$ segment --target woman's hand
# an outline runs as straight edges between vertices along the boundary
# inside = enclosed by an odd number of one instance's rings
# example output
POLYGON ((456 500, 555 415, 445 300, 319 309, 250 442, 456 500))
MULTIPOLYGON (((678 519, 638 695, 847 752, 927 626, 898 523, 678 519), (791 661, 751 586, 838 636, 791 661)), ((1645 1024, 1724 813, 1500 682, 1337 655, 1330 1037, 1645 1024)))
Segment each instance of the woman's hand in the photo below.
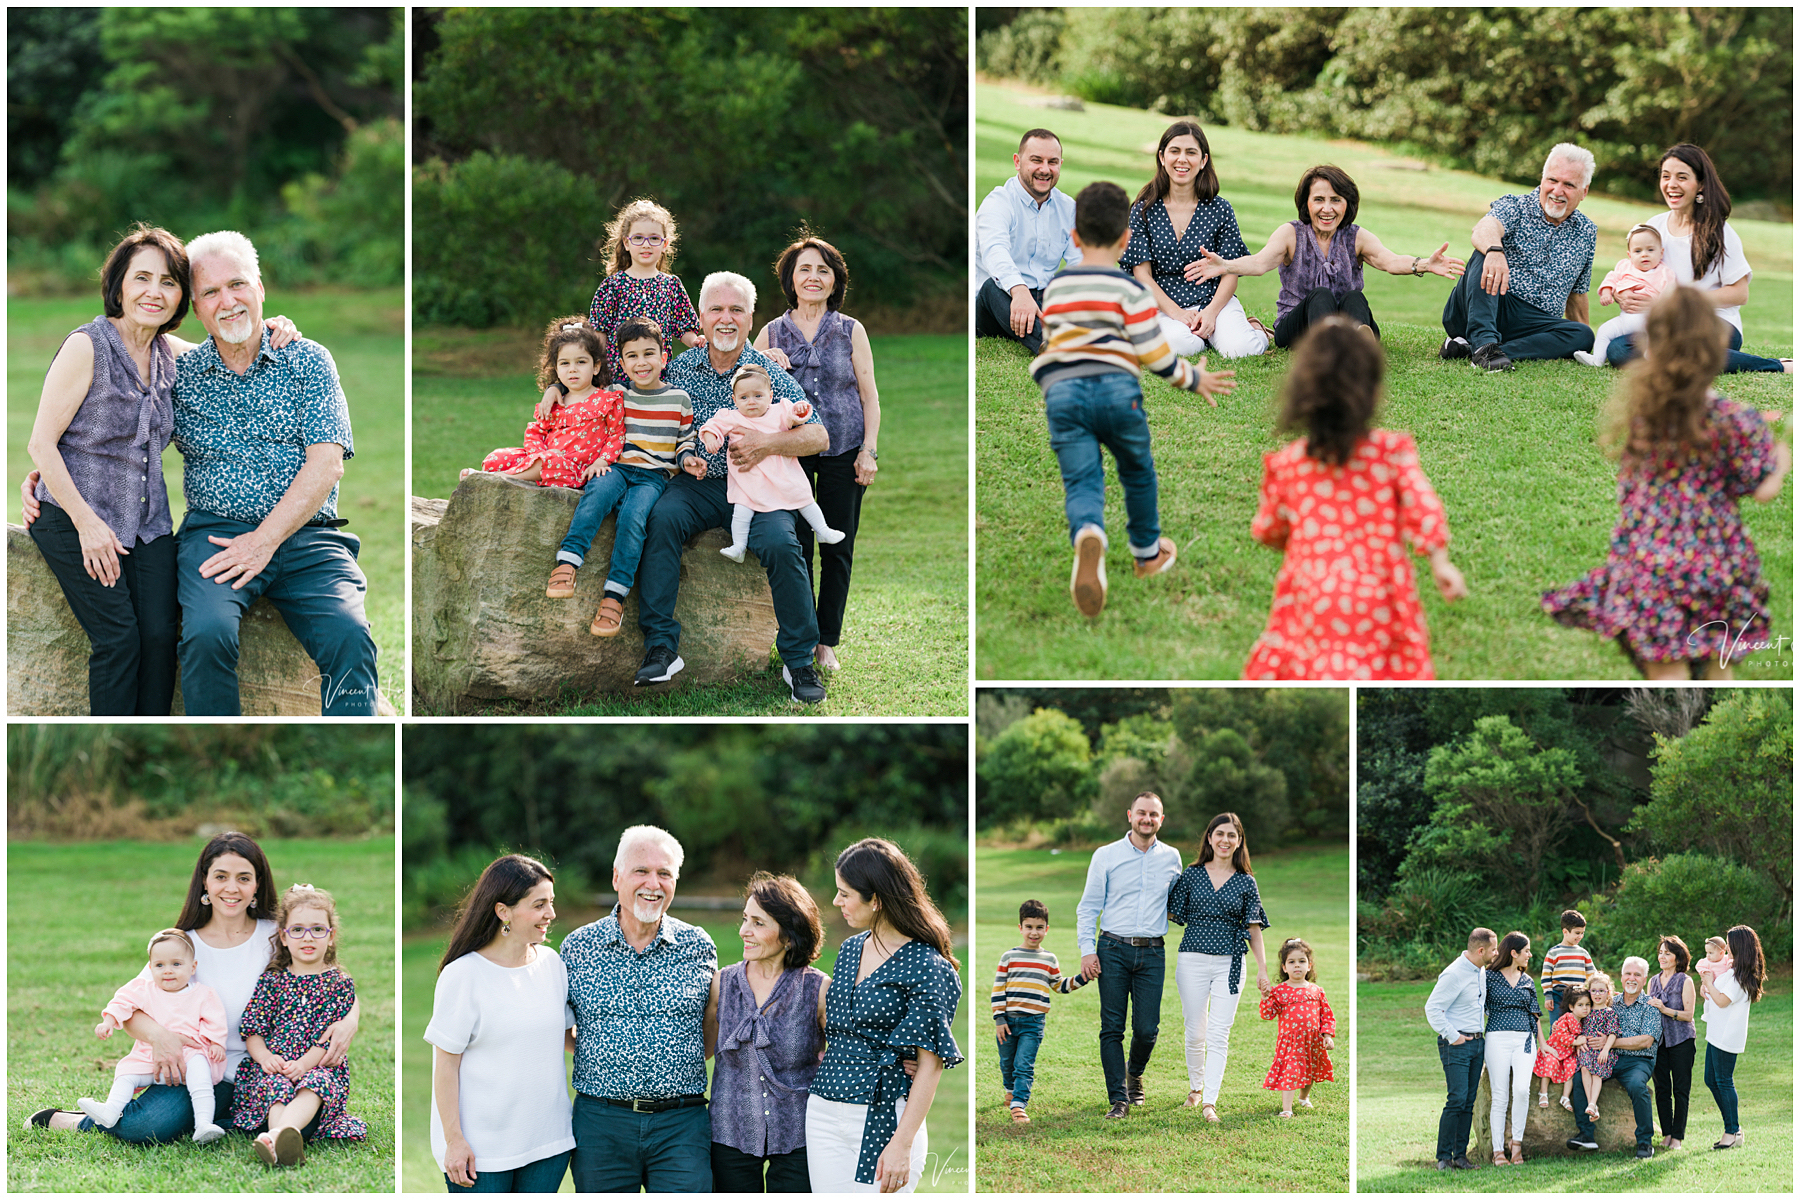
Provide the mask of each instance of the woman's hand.
POLYGON ((117 584, 121 571, 119 557, 129 554, 111 528, 96 516, 82 521, 77 526, 84 568, 89 576, 108 588, 117 584))
POLYGON ((897 1132, 878 1157, 875 1172, 879 1191, 883 1193, 897 1192, 907 1184, 910 1174, 910 1139, 903 1141, 897 1132))
POLYGON ((159 1026, 146 1041, 149 1046, 152 1060, 152 1074, 157 1082, 178 1086, 185 1082, 185 1063, 188 1047, 184 1038, 159 1026))
POLYGON ((341 1020, 328 1026, 323 1033, 328 1045, 319 1065, 328 1068, 337 1066, 345 1060, 349 1045, 356 1035, 359 1025, 358 1006, 353 1006, 351 1013, 341 1020))
POLYGON ((859 452, 854 462, 855 482, 860 486, 866 487, 871 484, 879 469, 878 462, 868 448, 864 447, 859 452))
POLYGON ((269 329, 271 337, 271 348, 278 349, 300 339, 302 335, 297 326, 292 320, 284 315, 277 315, 266 319, 265 324, 269 329))
POLYGON ((1272 989, 1271 979, 1265 968, 1259 965, 1257 976, 1257 987, 1262 994, 1267 995, 1272 989))
POLYGON ((472 1187, 477 1178, 474 1152, 460 1132, 446 1133, 446 1145, 444 1169, 451 1182, 461 1187, 472 1187))
POLYGON ((1423 269, 1437 275, 1449 278, 1459 278, 1464 272, 1465 264, 1463 260, 1448 256, 1448 242, 1446 242, 1427 259, 1420 264, 1423 269))
POLYGON ((779 348, 771 346, 761 351, 785 371, 790 368, 790 361, 787 355, 779 348))
POLYGON ((1197 336, 1204 340, 1211 337, 1216 328, 1217 312, 1209 306, 1198 310, 1195 314, 1195 320, 1191 323, 1190 327, 1197 336))
POLYGON ((1183 270, 1184 277, 1192 284, 1218 278, 1230 272, 1227 260, 1204 247, 1199 247, 1200 258, 1186 265, 1183 270))
POLYGON ((1617 292, 1615 297, 1623 313, 1630 314, 1647 312, 1653 302, 1652 298, 1646 297, 1642 289, 1633 287, 1617 292))

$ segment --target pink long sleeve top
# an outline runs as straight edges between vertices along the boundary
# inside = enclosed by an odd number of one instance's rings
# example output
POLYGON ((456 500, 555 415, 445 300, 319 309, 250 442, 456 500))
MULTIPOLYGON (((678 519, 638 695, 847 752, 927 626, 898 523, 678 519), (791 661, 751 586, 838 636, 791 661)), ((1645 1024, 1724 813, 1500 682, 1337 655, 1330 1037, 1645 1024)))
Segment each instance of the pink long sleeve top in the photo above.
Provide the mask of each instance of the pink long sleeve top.
MULTIPOLYGON (((122 1025, 136 1013, 142 1012, 172 1033, 225 1048, 228 1028, 223 1005, 217 993, 209 986, 195 982, 178 992, 164 992, 146 975, 140 975, 121 986, 103 1010, 122 1025)), ((151 1075, 154 1071, 149 1043, 133 1040, 131 1050, 114 1070, 121 1074, 151 1075)), ((226 1062, 209 1060, 213 1081, 216 1085, 224 1076, 226 1062)))
MULTIPOLYGON (((771 454, 751 468, 728 467, 727 498, 733 505, 742 504, 757 512, 800 509, 814 501, 813 491, 796 457, 771 454)), ((701 433, 711 432, 728 442, 731 433, 755 430, 767 433, 779 433, 805 422, 811 410, 809 405, 776 399, 761 417, 750 418, 733 408, 722 408, 701 426, 701 433)))

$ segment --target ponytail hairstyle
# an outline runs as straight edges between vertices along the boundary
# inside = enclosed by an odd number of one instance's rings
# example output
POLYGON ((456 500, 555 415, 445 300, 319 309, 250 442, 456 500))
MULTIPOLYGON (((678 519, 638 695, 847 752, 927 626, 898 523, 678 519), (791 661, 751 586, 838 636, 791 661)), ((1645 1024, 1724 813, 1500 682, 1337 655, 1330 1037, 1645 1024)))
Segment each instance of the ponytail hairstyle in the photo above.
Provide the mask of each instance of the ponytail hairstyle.
POLYGON ((1744 991, 1749 1002, 1754 1002, 1761 998, 1766 975, 1764 955, 1758 935, 1752 927, 1738 924, 1727 931, 1726 940, 1733 957, 1733 974, 1738 984, 1744 991))
POLYGON ((1306 434, 1306 457, 1329 466, 1347 466, 1358 444, 1366 437, 1380 402, 1384 372, 1384 357, 1381 350, 1348 318, 1334 313, 1312 326, 1301 337, 1292 354, 1290 369, 1281 389, 1278 422, 1281 429, 1306 434))
POLYGON ((1723 231, 1732 209, 1731 198, 1712 161, 1703 149, 1691 143, 1679 143, 1669 147, 1658 158, 1658 166, 1672 157, 1684 163, 1693 173, 1697 187, 1696 200, 1689 213, 1692 226, 1691 263, 1694 280, 1699 281, 1716 261, 1721 260, 1725 252, 1723 231))
POLYGON ((507 854, 493 861, 485 868, 458 910, 453 932, 438 969, 440 973, 449 964, 487 945, 500 936, 502 924, 495 910, 497 904, 512 906, 517 904, 541 882, 554 882, 554 874, 539 860, 520 854, 507 854))
POLYGON ((866 902, 879 901, 879 914, 898 932, 935 949, 953 967, 960 969, 961 964, 954 956, 950 926, 928 894, 921 874, 899 846, 885 839, 867 837, 842 851, 835 862, 836 874, 866 902))
POLYGON ((1290 953, 1295 950, 1300 950, 1306 955, 1308 970, 1304 978, 1308 982, 1316 982, 1316 958, 1312 949, 1307 942, 1299 938, 1289 938, 1282 945, 1278 956, 1279 969, 1285 981, 1286 962, 1290 953))
POLYGON ((1713 441, 1707 398, 1711 384, 1726 362, 1727 327, 1703 292, 1691 286, 1676 286, 1655 299, 1646 319, 1646 354, 1629 366, 1602 420, 1601 443, 1608 454, 1638 466, 1678 453, 1704 451, 1713 441))
POLYGON ((634 223, 645 219, 654 220, 662 226, 664 242, 657 266, 660 271, 672 272, 678 235, 676 222, 669 210, 650 198, 640 198, 632 201, 619 210, 607 225, 603 236, 596 248, 604 264, 604 274, 609 276, 632 265, 632 257, 626 240, 634 223))
POLYGON ((611 381, 611 368, 604 341, 585 315, 571 315, 557 318, 546 326, 537 365, 537 386, 542 390, 554 384, 566 397, 568 390, 558 377, 556 367, 558 352, 563 345, 578 344, 588 351, 595 365, 592 387, 606 387, 611 381))
POLYGON ((276 927, 271 939, 273 951, 270 963, 266 970, 270 972, 284 970, 292 963, 291 954, 282 937, 291 912, 306 908, 316 908, 325 912, 333 935, 328 938, 322 962, 327 966, 337 965, 337 935, 340 927, 334 900, 331 894, 308 884, 295 884, 283 893, 278 903, 275 919, 276 927))
POLYGON ((1208 203, 1219 195, 1220 187, 1207 138, 1198 122, 1179 120, 1169 126, 1162 135, 1157 146, 1154 178, 1141 189, 1134 204, 1147 206, 1152 201, 1166 199, 1171 189, 1171 182, 1160 157, 1170 141, 1184 134, 1195 137, 1205 160, 1194 181, 1197 201, 1208 203))

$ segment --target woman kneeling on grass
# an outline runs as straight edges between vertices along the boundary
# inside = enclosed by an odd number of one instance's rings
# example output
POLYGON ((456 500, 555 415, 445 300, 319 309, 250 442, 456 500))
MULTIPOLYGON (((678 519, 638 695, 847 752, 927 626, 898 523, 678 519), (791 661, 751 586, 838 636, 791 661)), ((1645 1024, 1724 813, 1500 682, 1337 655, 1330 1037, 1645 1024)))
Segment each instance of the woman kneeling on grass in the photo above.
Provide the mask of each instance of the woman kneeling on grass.
POLYGON ((1541 606, 1560 623, 1614 638, 1649 680, 1689 679, 1692 665, 1704 660, 1706 678, 1729 680, 1731 664, 1770 642, 1769 587, 1738 510, 1741 496, 1767 503, 1778 497, 1791 464, 1791 448, 1773 437, 1768 417, 1713 392, 1711 383, 1724 365, 1727 339, 1710 300, 1692 287, 1675 287, 1658 298, 1647 319, 1645 360, 1629 369, 1611 409, 1601 441, 1619 455, 1618 492, 1621 513, 1605 563, 1580 580, 1542 595, 1541 606))

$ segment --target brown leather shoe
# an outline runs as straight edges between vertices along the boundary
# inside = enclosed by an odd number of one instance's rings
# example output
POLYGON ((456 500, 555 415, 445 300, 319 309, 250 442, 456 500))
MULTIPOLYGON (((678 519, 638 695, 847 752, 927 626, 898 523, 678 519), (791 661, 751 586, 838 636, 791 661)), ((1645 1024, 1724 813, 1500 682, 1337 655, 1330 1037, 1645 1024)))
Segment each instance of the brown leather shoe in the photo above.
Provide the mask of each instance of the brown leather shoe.
POLYGON ((572 598, 575 592, 576 569, 571 563, 559 562, 550 575, 545 594, 548 598, 557 599, 572 598))
POLYGON ((1137 577, 1144 578, 1165 572, 1173 563, 1177 556, 1177 547, 1169 537, 1161 537, 1159 541, 1158 552, 1155 556, 1148 558, 1134 558, 1134 570, 1137 577))
POLYGON ((621 632, 622 618, 622 604, 616 596, 608 594, 601 601, 595 616, 590 626, 590 633, 599 637, 615 637, 621 632))

